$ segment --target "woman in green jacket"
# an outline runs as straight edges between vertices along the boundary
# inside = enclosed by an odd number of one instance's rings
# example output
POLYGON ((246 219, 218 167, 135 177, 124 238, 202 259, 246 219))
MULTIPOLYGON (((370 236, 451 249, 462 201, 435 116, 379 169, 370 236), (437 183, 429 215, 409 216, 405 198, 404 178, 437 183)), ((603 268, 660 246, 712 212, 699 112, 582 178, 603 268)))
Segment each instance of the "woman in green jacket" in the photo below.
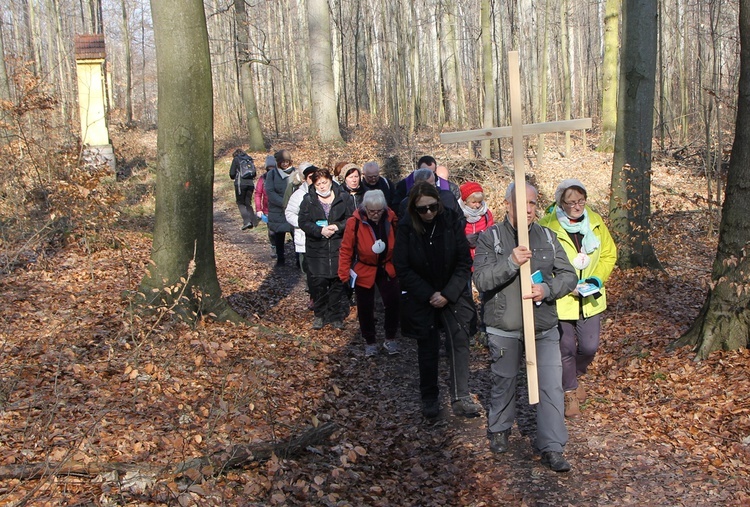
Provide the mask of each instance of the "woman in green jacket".
POLYGON ((617 259, 616 246, 601 216, 586 206, 587 192, 583 183, 576 179, 565 179, 559 185, 555 193, 556 204, 550 213, 540 219, 539 223, 555 232, 578 276, 579 282, 575 290, 556 302, 561 336, 560 342, 563 371, 563 388, 565 392, 565 417, 580 416, 579 403, 586 400, 586 392, 577 379, 585 373, 593 360, 600 341, 601 314, 606 308, 606 292, 604 286, 614 267, 617 259))

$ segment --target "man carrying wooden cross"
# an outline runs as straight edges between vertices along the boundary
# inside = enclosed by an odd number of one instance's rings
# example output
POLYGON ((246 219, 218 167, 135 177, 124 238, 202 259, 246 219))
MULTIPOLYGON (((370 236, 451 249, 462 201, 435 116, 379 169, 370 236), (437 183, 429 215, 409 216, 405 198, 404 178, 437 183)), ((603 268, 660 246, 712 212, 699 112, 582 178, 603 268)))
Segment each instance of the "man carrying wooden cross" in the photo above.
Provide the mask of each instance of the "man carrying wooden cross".
POLYGON ((441 134, 441 142, 464 142, 506 137, 513 137, 514 183, 507 193, 505 201, 508 214, 505 221, 490 228, 480 238, 476 251, 474 281, 479 291, 484 293, 485 304, 495 302, 492 312, 485 307, 484 316, 493 357, 493 382, 488 421, 491 451, 501 453, 507 450, 509 432, 515 418, 515 387, 521 352, 521 338, 525 349, 530 404, 538 404, 536 449, 542 452, 542 462, 556 472, 570 471, 570 464, 562 457, 562 449, 567 441, 562 386, 562 372, 555 300, 573 290, 578 280, 554 234, 534 223, 537 197, 536 188, 526 184, 523 165, 523 136, 587 128, 591 127, 591 118, 523 125, 521 115, 520 76, 517 51, 508 53, 511 126, 441 134), (550 239, 545 244, 555 246, 554 250, 544 252, 540 232, 550 239), (541 279, 532 282, 532 267, 541 279), (513 302, 519 303, 511 308, 513 302))
POLYGON ((537 191, 532 185, 526 185, 526 199, 525 212, 528 225, 529 247, 519 245, 515 190, 515 183, 511 183, 505 195, 506 217, 504 221, 489 228, 478 238, 474 268, 474 282, 478 290, 483 293, 484 319, 492 362, 492 383, 488 415, 488 429, 491 450, 497 454, 508 450, 508 438, 516 417, 516 388, 520 362, 523 351, 523 320, 522 300, 534 301, 535 345, 540 400, 537 409, 537 431, 535 446, 542 456, 542 463, 559 472, 570 471, 570 465, 561 454, 568 438, 564 418, 564 395, 562 387, 562 367, 559 343, 558 321, 555 300, 572 292, 576 285, 577 277, 554 233, 536 224, 537 191), (522 296, 520 267, 527 264, 534 270, 530 292, 522 296))

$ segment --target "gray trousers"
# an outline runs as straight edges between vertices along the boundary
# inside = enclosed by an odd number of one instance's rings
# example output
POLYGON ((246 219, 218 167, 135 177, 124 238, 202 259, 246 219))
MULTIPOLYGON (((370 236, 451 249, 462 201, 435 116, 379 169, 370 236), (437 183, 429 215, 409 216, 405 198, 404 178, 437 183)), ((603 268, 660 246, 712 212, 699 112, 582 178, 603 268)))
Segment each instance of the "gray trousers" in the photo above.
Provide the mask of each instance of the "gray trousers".
MULTIPOLYGON (((568 434, 564 419, 564 395, 562 387, 562 367, 559 342, 560 338, 557 327, 536 335, 536 346, 539 392, 539 402, 536 413, 537 430, 536 447, 540 452, 551 451, 561 452, 568 439, 568 434)), ((492 380, 488 417, 488 430, 492 433, 501 432, 511 428, 516 418, 516 388, 520 362, 523 355, 523 339, 519 336, 499 336, 488 331, 487 336, 492 362, 491 366, 492 380)))

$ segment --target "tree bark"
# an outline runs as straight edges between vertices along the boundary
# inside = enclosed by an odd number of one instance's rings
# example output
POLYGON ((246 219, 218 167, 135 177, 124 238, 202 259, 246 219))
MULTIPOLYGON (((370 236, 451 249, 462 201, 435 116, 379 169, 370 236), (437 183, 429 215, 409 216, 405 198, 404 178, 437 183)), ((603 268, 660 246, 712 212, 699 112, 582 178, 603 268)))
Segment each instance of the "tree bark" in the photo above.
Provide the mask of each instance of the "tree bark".
POLYGON ((312 96, 311 135, 322 143, 344 144, 339 127, 337 111, 337 101, 334 86, 334 79, 331 53, 332 49, 330 14, 327 0, 308 0, 307 9, 309 36, 309 53, 312 96))
MULTIPOLYGON (((561 49, 560 47, 563 73, 562 71, 563 87, 563 120, 570 120, 572 113, 572 79, 570 61, 570 35, 568 25, 568 16, 569 4, 568 0, 562 0, 560 21, 561 23, 561 49)), ((564 156, 569 158, 571 149, 570 131, 565 131, 564 156)))
POLYGON ((604 50, 602 70, 602 109, 601 114, 602 132, 597 150, 601 152, 613 152, 617 123, 618 65, 619 27, 619 14, 622 0, 606 0, 604 23, 605 27, 604 36, 604 50))
POLYGON ((750 0, 740 0, 740 16, 741 64, 735 134, 720 227, 718 248, 712 271, 712 283, 702 310, 689 331, 675 342, 673 346, 694 345, 698 358, 706 358, 711 352, 722 349, 729 350, 748 346, 750 337, 750 240, 750 0))
MULTIPOLYGON (((4 55, 5 56, 3 38, 3 21, 0 15, 0 101, 4 101, 11 102, 11 91, 9 78, 7 72, 4 55)), ((0 107, 0 143, 7 144, 10 138, 10 132, 5 126, 10 120, 10 116, 5 108, 0 107)))
POLYGON ((125 75, 125 89, 126 121, 129 126, 133 121, 132 94, 132 60, 130 44, 131 42, 131 35, 128 11, 127 9, 126 0, 121 0, 122 17, 123 27, 124 63, 125 67, 124 71, 125 75))
POLYGON ((656 55, 656 0, 625 0, 622 13, 623 35, 618 101, 618 118, 611 184, 610 215, 613 236, 618 246, 618 265, 624 269, 639 267, 661 268, 650 240, 650 195, 656 55))
MULTIPOLYGON (((495 88, 492 57, 491 4, 490 0, 482 0, 481 5, 481 27, 482 63, 483 110, 483 128, 489 129, 496 126, 494 113, 495 109, 496 92, 495 88)), ((481 141, 481 154, 483 158, 490 159, 492 155, 492 146, 496 141, 489 140, 481 141)))
POLYGON ((250 151, 264 152, 266 148, 258 113, 254 86, 252 78, 252 64, 249 54, 248 20, 245 5, 245 0, 234 0, 235 28, 235 39, 237 46, 237 52, 239 60, 240 76, 240 88, 246 116, 249 146, 250 151))
POLYGON ((157 175, 155 225, 150 267, 140 286, 146 309, 151 305, 166 306, 189 322, 200 315, 213 313, 220 319, 239 319, 222 298, 216 272, 213 237, 213 107, 211 71, 205 15, 202 0, 153 0, 151 4, 154 26, 157 61, 158 97, 157 175))

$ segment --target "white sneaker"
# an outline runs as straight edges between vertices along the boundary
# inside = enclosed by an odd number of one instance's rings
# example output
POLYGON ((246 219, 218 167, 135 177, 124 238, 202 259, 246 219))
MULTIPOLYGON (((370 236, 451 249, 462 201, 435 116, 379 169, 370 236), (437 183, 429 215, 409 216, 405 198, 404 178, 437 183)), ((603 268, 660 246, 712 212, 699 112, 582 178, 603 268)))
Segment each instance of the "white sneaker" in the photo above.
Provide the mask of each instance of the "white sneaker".
POLYGON ((383 344, 383 348, 386 350, 389 355, 395 355, 400 353, 400 348, 398 342, 395 340, 385 340, 383 344))
POLYGON ((372 357, 376 356, 378 351, 378 347, 377 344, 366 344, 365 347, 365 357, 372 357))

